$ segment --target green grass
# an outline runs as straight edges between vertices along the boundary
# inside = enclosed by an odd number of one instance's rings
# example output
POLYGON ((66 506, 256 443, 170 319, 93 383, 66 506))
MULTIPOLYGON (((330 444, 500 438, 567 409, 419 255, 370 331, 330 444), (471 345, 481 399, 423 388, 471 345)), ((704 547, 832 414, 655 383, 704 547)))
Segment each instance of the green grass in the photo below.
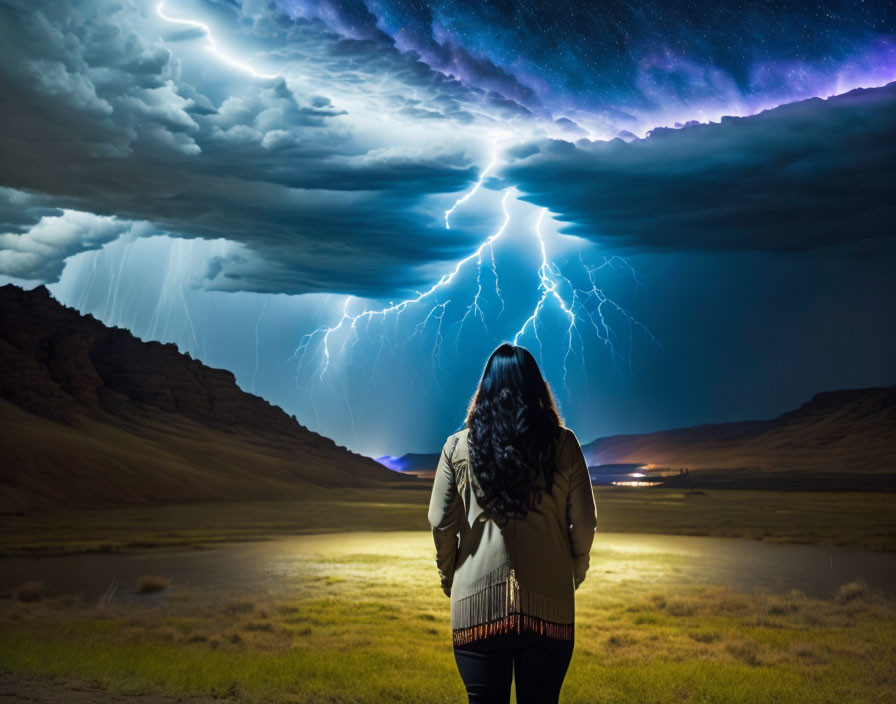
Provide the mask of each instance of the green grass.
MULTIPOLYGON (((131 605, 96 606, 68 596, 24 602, 11 598, 0 601, 0 662, 12 673, 91 679, 116 692, 222 696, 245 703, 354 702, 464 702, 466 696, 451 653, 448 600, 439 589, 427 533, 387 547, 375 534, 361 539, 347 534, 342 541, 335 535, 296 555, 288 588, 231 593, 224 589, 202 590, 174 584, 163 593, 131 605)), ((718 586, 695 586, 682 581, 674 571, 680 557, 656 551, 624 555, 595 548, 592 572, 577 593, 576 644, 561 702, 656 704, 687 702, 723 704, 851 702, 856 704, 891 701, 896 669, 896 604, 855 585, 843 587, 840 599, 813 599, 796 590, 780 596, 763 592, 742 593, 718 586)))
MULTIPOLYGON (((291 576, 276 591, 228 592, 226 588, 201 590, 174 583, 132 605, 99 606, 70 595, 48 599, 33 584, 0 600, 0 664, 9 672, 88 679, 121 693, 205 694, 241 702, 464 702, 464 691, 451 653, 448 600, 438 588, 426 515, 429 487, 416 489, 335 491, 307 500, 191 504, 0 516, 0 553, 11 555, 114 551, 270 538, 291 534, 323 533, 313 548, 296 555, 291 576), (388 549, 385 535, 357 538, 359 531, 420 531, 405 544, 388 549)), ((681 577, 682 556, 660 550, 618 552, 602 547, 599 534, 633 532, 739 537, 781 543, 813 543, 879 550, 896 550, 896 495, 883 493, 710 490, 700 493, 677 490, 598 487, 595 491, 599 523, 590 577, 577 592, 577 641, 560 701, 595 703, 855 703, 891 701, 896 686, 895 605, 853 583, 829 600, 812 599, 802 594, 737 593, 719 586, 697 586, 681 577)))
MULTIPOLYGON (((116 551, 148 547, 202 545, 223 541, 257 540, 279 535, 354 530, 427 530, 426 512, 430 488, 423 482, 419 489, 324 490, 310 500, 261 501, 189 504, 0 515, 0 555, 59 554, 93 551, 116 551)), ((743 537, 773 542, 826 544, 885 551, 896 551, 896 530, 891 517, 896 514, 896 494, 867 492, 799 492, 736 490, 706 490, 702 493, 658 488, 596 487, 595 494, 598 511, 598 532, 635 532, 743 537)))

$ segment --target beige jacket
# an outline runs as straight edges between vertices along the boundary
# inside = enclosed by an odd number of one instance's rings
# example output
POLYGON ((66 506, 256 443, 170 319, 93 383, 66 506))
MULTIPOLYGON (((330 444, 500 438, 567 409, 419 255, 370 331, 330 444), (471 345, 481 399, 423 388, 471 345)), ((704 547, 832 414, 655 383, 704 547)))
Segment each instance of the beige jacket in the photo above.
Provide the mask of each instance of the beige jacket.
POLYGON ((573 431, 563 426, 557 446, 557 464, 552 491, 544 494, 536 507, 541 513, 530 511, 525 519, 511 519, 504 529, 485 517, 476 497, 482 492, 470 470, 466 428, 447 437, 436 472, 428 513, 436 550, 436 563, 444 592, 451 598, 451 621, 456 645, 497 632, 529 627, 559 638, 572 639, 574 616, 574 592, 585 578, 597 524, 596 505, 584 455, 573 431))

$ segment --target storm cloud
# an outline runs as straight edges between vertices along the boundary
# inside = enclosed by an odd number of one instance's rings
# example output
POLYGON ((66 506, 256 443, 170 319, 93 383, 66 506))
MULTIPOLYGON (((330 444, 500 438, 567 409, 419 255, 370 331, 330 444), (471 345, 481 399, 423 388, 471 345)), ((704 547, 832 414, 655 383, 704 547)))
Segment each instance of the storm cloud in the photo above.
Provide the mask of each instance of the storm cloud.
MULTIPOLYGON (((1 77, 5 89, 0 117, 0 184, 21 199, 39 194, 48 206, 144 224, 145 231, 183 237, 224 238, 245 246, 248 255, 239 270, 218 282, 225 288, 296 293, 321 290, 376 294, 422 283, 413 267, 436 260, 449 260, 468 249, 479 234, 457 229, 448 237, 440 218, 452 195, 470 186, 478 176, 484 147, 450 134, 447 124, 495 120, 494 114, 527 114, 510 101, 467 88, 381 43, 337 37, 319 23, 278 17, 255 17, 243 42, 264 40, 264 56, 289 68, 269 80, 247 75, 202 52, 207 33, 174 25, 153 14, 153 7, 125 3, 110 10, 89 2, 39 4, 3 2, 1 77), (195 84, 169 46, 183 46, 193 64, 204 67, 195 84), (316 89, 320 85, 342 96, 336 101, 316 89), (486 106, 493 117, 476 116, 486 106), (392 120, 378 120, 377 109, 392 120)), ((104 237, 64 237, 56 247, 0 262, 5 274, 52 280, 65 257, 108 240, 104 237)), ((22 231, 13 227, 4 241, 24 248, 26 240, 11 238, 22 231)))
POLYGON ((746 250, 786 252, 896 238, 896 82, 879 89, 860 89, 828 99, 808 99, 744 118, 726 117, 719 123, 689 125, 679 129, 656 129, 647 138, 628 142, 618 139, 605 142, 548 140, 515 148, 491 186, 517 185, 522 199, 547 208, 566 224, 560 230, 606 246, 629 250, 705 251, 746 250))
POLYGON ((384 5, 380 16, 363 3, 167 3, 161 16, 154 3, 126 2, 109 7, 87 0, 63 3, 2 0, 0 76, 4 86, 0 116, 0 178, 4 215, 0 274, 55 281, 67 257, 113 240, 117 233, 228 240, 232 253, 212 263, 206 285, 215 290, 296 293, 322 291, 383 298, 431 284, 433 273, 475 250, 495 218, 462 219, 446 231, 443 212, 474 185, 494 155, 502 163, 486 186, 515 187, 525 200, 550 208, 567 233, 629 249, 723 249, 804 250, 843 241, 889 238, 893 213, 894 86, 825 100, 811 99, 745 118, 723 118, 720 123, 654 130, 643 140, 622 128, 639 119, 606 103, 591 116, 626 139, 580 140, 586 129, 567 116, 547 113, 525 80, 446 31, 458 17, 431 8, 407 15, 407 31, 398 31, 394 12, 384 5), (498 150, 498 135, 516 145, 498 150))

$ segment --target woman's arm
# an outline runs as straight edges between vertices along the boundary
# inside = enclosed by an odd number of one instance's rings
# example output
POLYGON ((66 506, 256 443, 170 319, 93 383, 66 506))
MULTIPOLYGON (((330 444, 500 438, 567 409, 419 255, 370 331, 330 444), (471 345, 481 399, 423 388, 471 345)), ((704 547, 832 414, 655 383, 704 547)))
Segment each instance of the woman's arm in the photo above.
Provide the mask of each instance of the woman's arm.
POLYGON ((436 471, 434 483, 429 506, 428 519, 432 529, 436 552, 436 563, 444 593, 449 596, 453 578, 455 561, 458 547, 458 534, 462 517, 462 501, 456 486, 454 471, 450 461, 450 454, 456 444, 456 438, 445 442, 436 471))
POLYGON ((568 442, 570 447, 572 467, 567 505, 567 515, 572 553, 574 561, 574 583, 576 590, 582 582, 589 568, 590 554, 594 539, 597 525, 596 505, 586 461, 580 445, 574 433, 570 430, 571 437, 568 442))

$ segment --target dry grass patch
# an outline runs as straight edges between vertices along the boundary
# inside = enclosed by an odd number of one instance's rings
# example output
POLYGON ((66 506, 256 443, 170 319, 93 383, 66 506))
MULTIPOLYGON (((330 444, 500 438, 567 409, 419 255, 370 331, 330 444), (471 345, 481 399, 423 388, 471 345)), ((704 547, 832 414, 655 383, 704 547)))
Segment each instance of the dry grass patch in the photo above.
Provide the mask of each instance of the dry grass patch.
POLYGON ((868 598, 868 592, 867 587, 864 582, 858 581, 854 581, 841 585, 836 593, 835 598, 837 602, 842 603, 852 602, 858 600, 864 600, 868 598))
POLYGON ((608 637, 607 641, 607 645, 613 648, 619 648, 632 646, 636 644, 637 640, 628 633, 617 633, 608 637))
POLYGON ((137 593, 150 593, 163 590, 169 585, 170 581, 168 578, 157 575, 143 575, 138 581, 136 589, 137 593))
POLYGON ((652 605, 659 609, 665 608, 667 604, 666 596, 662 593, 653 593, 648 596, 648 599, 652 605))
POLYGON ((715 642, 721 639, 721 634, 713 631, 701 631, 697 632, 691 632, 688 634, 691 639, 697 642, 706 644, 715 642))
POLYGON ((667 602, 666 611, 673 616, 691 616, 698 612, 699 606, 694 598, 686 598, 677 596, 672 598, 667 602))
POLYGON ((244 625, 245 630, 254 631, 273 632, 274 628, 273 624, 269 622, 263 621, 250 621, 244 625))
POLYGON ((788 645, 788 653, 797 659, 807 664, 825 664, 827 660, 820 646, 811 642, 800 640, 792 640, 788 645))
POLYGON ((28 581, 16 587, 14 591, 15 597, 18 601, 27 603, 38 601, 44 597, 46 593, 46 588, 43 582, 38 579, 33 581, 28 581))
POLYGON ((246 599, 233 599, 224 605, 223 611, 228 614, 252 613, 256 607, 255 603, 253 601, 246 599))
POLYGON ((725 648, 736 659, 749 665, 754 666, 762 664, 759 645, 753 641, 745 640, 740 640, 732 642, 726 643, 725 648))

